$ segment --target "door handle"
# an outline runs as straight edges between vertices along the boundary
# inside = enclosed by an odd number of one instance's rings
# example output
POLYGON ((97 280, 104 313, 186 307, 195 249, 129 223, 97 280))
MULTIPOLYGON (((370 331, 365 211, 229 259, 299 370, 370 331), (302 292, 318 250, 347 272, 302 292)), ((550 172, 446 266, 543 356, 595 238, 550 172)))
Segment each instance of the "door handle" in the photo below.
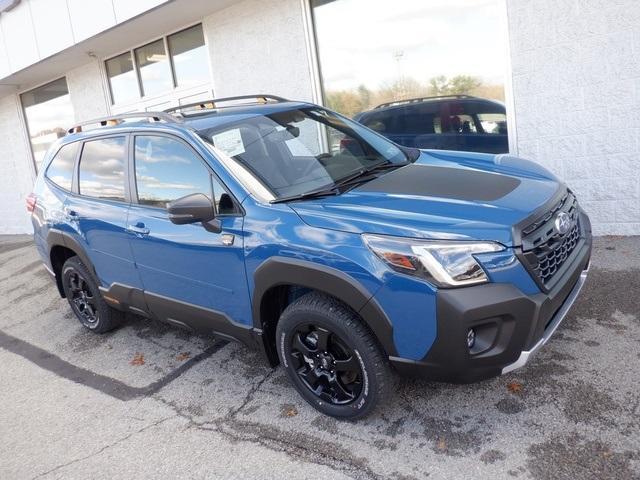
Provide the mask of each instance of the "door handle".
POLYGON ((143 223, 139 223, 135 225, 127 225, 126 230, 137 235, 142 236, 147 235, 151 232, 150 231, 149 229, 145 227, 143 223))

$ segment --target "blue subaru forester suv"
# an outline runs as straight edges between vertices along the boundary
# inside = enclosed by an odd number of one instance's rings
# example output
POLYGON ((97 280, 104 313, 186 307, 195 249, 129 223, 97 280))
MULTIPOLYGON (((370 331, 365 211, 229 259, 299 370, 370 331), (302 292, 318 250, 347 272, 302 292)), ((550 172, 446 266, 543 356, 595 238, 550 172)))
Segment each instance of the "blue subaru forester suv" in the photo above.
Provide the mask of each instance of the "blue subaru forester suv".
POLYGON ((77 125, 50 148, 27 204, 33 223, 37 248, 59 291, 83 325, 97 334, 115 328, 127 312, 241 342, 259 349, 273 366, 280 363, 303 398, 324 414, 353 419, 365 416, 393 390, 394 372, 449 382, 473 382, 520 368, 550 338, 576 298, 586 278, 591 252, 591 224, 570 190, 542 166, 513 156, 412 149, 397 145, 364 126, 317 105, 262 95, 208 101, 167 111, 122 115, 77 125))

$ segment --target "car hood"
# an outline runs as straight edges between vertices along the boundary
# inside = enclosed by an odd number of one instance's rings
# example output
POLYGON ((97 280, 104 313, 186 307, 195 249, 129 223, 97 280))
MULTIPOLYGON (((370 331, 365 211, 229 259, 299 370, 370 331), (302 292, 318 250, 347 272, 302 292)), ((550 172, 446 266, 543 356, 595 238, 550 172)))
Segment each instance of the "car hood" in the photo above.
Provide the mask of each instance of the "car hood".
POLYGON ((564 186, 549 172, 535 163, 509 155, 494 155, 439 151, 422 151, 416 162, 382 175, 352 190, 337 196, 289 203, 307 225, 316 227, 356 233, 369 233, 420 238, 493 240, 514 247, 512 227, 530 216, 555 196, 564 186))

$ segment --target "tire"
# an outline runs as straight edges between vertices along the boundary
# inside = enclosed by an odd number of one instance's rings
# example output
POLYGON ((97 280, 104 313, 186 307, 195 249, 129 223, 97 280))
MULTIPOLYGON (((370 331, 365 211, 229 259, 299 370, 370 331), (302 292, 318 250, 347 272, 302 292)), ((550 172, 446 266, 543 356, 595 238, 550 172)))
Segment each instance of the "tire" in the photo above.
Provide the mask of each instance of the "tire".
POLYGON ((102 297, 96 281, 93 276, 76 255, 66 260, 62 268, 62 282, 65 295, 74 313, 83 326, 95 333, 104 333, 114 329, 121 324, 125 314, 108 306, 102 297))
POLYGON ((355 312, 334 298, 317 292, 313 292, 304 295, 290 304, 283 312, 277 325, 276 333, 278 356, 289 378, 303 398, 311 405, 322 413, 339 419, 354 420, 367 416, 380 404, 384 403, 392 392, 395 379, 388 362, 377 341, 355 312))

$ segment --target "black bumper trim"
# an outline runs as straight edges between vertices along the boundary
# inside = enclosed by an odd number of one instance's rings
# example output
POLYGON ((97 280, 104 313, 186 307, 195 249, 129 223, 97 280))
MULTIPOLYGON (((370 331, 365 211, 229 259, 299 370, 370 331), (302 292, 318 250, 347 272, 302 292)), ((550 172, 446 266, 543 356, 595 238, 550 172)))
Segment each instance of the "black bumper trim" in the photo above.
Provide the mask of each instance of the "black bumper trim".
POLYGON ((389 361, 400 374, 404 375, 454 383, 468 383, 500 375, 519 367, 524 352, 532 352, 540 348, 546 342, 560 322, 555 321, 564 317, 575 300, 586 277, 591 255, 591 237, 588 233, 577 249, 578 251, 554 288, 550 292, 527 295, 511 284, 487 284, 459 289, 440 289, 437 294, 437 338, 426 356, 419 360, 410 360, 394 356, 389 361), (466 343, 467 333, 470 328, 485 329, 490 332, 491 339, 479 353, 470 353, 466 343))

